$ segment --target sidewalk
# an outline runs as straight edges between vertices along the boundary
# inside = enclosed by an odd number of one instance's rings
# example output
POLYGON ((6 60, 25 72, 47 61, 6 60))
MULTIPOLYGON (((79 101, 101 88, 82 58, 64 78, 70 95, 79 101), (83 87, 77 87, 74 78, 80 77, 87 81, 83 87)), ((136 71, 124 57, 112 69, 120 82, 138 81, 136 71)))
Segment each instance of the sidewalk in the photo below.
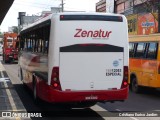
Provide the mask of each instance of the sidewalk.
MULTIPOLYGON (((8 113, 13 112, 21 111, 25 112, 26 110, 21 101, 17 93, 14 88, 14 87, 11 82, 10 78, 8 77, 7 73, 4 68, 2 64, 1 63, 0 61, 0 120, 7 120, 10 118, 4 117, 2 117, 3 114, 3 116, 6 114, 2 112, 10 112, 8 113)), ((13 119, 20 120, 20 118, 11 118, 13 119)))

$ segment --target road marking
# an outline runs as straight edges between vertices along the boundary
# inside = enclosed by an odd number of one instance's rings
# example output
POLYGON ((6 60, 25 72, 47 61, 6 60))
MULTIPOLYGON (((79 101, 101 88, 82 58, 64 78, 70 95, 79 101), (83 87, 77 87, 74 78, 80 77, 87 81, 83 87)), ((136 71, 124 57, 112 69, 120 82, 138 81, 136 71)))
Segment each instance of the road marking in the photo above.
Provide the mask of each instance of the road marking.
POLYGON ((134 120, 140 120, 134 117, 129 117, 134 120))
POLYGON ((5 70, 1 62, 0 63, 0 71, 4 71, 5 70))
MULTIPOLYGON (((9 96, 13 96, 12 95, 9 89, 5 89, 9 100, 11 106, 13 111, 17 111, 17 109, 14 101, 12 97, 9 96)), ((2 71, 1 72, 1 76, 2 76, 1 80, 3 80, 4 86, 5 88, 9 88, 9 86, 7 84, 9 78, 7 78, 7 81, 5 77, 4 79, 4 75, 2 71)), ((16 117, 15 119, 17 120, 21 120, 20 117, 16 117)), ((3 67, 1 63, 0 66, 1 67, 3 67)))
POLYGON ((6 81, 6 82, 11 80, 8 78, 0 78, 0 82, 2 82, 6 81))
MULTIPOLYGON (((9 97, 9 100, 11 104, 11 108, 12 107, 14 111, 17 110, 16 106, 12 97, 9 97)), ((8 96, 12 96, 12 95, 9 89, 7 89, 6 90, 8 96)), ((8 88, 7 82, 4 82, 4 86, 7 88, 8 88)))
POLYGON ((92 110, 97 111, 107 111, 107 110, 103 108, 98 105, 95 105, 91 107, 92 110))
MULTIPOLYGON (((9 89, 6 89, 6 92, 10 103, 13 111, 17 111, 17 109, 14 101, 12 97, 8 97, 11 96, 12 96, 12 95, 9 89)), ((6 88, 8 88, 7 82, 4 82, 5 89, 6 88)), ((20 117, 16 117, 15 119, 17 120, 21 120, 20 117)))
MULTIPOLYGON (((99 112, 106 111, 110 112, 109 111, 103 108, 98 105, 95 105, 91 107, 91 109, 97 112, 103 119, 108 120, 108 119, 107 115, 106 117, 102 116, 99 112)), ((134 120, 140 120, 134 117, 128 117, 134 120)), ((117 111, 122 112, 120 109, 114 109, 117 111)), ((117 115, 116 119, 118 117, 117 115)), ((126 116, 125 118, 127 118, 126 116)))
MULTIPOLYGON (((9 101, 11 105, 13 111, 17 111, 17 109, 14 101, 12 97, 9 96, 13 96, 12 95, 9 89, 6 89, 6 91, 9 101)), ((4 84, 5 88, 6 88, 10 87, 7 85, 7 81, 4 81, 4 84)), ((17 120, 21 120, 20 117, 16 117, 15 119, 17 120)))
POLYGON ((107 110, 103 108, 98 105, 95 105, 91 107, 90 108, 98 113, 103 119, 107 120, 107 117, 102 116, 99 112, 106 111, 107 111, 107 110))
POLYGON ((122 110, 117 109, 114 110, 122 112, 120 111, 122 110))

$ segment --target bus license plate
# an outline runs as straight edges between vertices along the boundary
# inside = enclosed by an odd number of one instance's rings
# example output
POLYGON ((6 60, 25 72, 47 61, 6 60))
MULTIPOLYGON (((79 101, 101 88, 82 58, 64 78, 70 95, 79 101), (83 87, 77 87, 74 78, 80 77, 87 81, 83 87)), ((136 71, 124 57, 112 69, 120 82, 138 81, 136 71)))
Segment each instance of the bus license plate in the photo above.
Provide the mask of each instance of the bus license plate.
POLYGON ((88 100, 97 100, 99 98, 96 96, 86 96, 85 99, 88 100))

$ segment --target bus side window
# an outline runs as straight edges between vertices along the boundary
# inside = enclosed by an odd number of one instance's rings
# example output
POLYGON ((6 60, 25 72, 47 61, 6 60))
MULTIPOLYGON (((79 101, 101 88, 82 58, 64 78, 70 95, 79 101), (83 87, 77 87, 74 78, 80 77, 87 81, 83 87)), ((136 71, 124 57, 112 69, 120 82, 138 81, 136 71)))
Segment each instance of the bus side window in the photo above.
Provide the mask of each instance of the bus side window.
POLYGON ((135 55, 136 58, 144 58, 144 53, 146 45, 146 43, 138 43, 137 48, 135 55))
POLYGON ((129 57, 134 57, 134 43, 129 43, 129 57))
POLYGON ((48 54, 49 45, 49 41, 50 31, 50 25, 46 25, 48 26, 45 26, 44 31, 45 29, 44 34, 45 32, 44 39, 45 39, 44 42, 44 47, 43 45, 44 53, 47 54, 48 54))
POLYGON ((44 53, 46 53, 48 52, 48 41, 45 41, 45 45, 44 48, 45 46, 44 53))
POLYGON ((147 53, 147 58, 150 59, 156 59, 157 57, 158 43, 157 43, 151 42, 153 43, 149 43, 149 45, 147 53))
POLYGON ((27 38, 25 38, 24 43, 24 51, 27 51, 27 38))
POLYGON ((28 39, 28 43, 27 41, 28 45, 28 47, 27 51, 32 51, 31 39, 28 39))
POLYGON ((20 36, 20 50, 24 50, 24 37, 22 36, 20 36))

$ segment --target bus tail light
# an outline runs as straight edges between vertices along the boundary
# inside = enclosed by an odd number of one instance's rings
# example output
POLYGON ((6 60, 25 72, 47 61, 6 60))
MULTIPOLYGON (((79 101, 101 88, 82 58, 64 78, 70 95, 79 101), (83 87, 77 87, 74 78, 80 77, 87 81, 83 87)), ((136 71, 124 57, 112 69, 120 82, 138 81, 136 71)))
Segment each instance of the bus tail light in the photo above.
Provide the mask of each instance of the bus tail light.
POLYGON ((51 84, 53 88, 57 90, 61 90, 61 87, 59 79, 59 67, 53 67, 52 71, 51 80, 51 84))
POLYGON ((126 88, 128 85, 128 66, 124 66, 123 81, 122 82, 121 89, 124 88, 126 88))

